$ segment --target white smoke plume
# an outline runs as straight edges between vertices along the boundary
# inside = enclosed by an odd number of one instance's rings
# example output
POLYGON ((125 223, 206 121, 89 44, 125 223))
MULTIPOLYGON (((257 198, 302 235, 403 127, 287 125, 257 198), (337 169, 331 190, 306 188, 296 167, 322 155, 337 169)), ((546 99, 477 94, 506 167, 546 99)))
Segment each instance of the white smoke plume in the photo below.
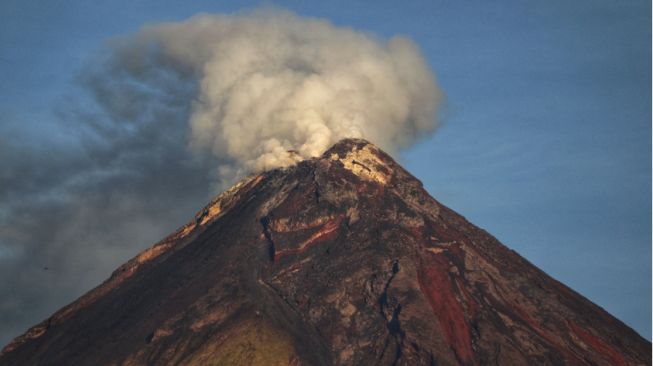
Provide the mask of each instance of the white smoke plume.
POLYGON ((113 40, 110 61, 112 71, 146 85, 144 89, 176 88, 175 83, 161 83, 161 75, 172 74, 176 79, 194 82, 195 88, 185 96, 192 99, 188 116, 190 145, 197 149, 208 149, 223 161, 218 169, 223 181, 246 173, 290 165, 299 159, 317 156, 338 140, 348 137, 364 137, 391 153, 410 144, 421 134, 434 130, 437 125, 436 110, 442 97, 433 75, 416 45, 408 39, 398 36, 385 40, 347 28, 337 27, 324 20, 301 17, 285 11, 267 9, 239 15, 199 15, 182 22, 165 23, 146 26, 136 33, 113 40))

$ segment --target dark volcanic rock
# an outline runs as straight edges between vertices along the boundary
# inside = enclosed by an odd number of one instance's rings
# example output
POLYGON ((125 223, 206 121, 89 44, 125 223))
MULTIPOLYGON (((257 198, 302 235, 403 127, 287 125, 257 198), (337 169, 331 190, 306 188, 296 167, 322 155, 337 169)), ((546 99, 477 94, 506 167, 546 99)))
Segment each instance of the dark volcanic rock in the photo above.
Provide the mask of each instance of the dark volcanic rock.
POLYGON ((643 365, 651 363, 651 344, 596 305, 556 281, 493 238, 429 196, 420 183, 385 154, 364 140, 344 140, 316 159, 304 161, 290 168, 271 171, 245 180, 216 198, 189 224, 116 270, 109 280, 10 343, 0 355, 0 365, 158 365, 162 364, 205 365, 486 365, 643 365))

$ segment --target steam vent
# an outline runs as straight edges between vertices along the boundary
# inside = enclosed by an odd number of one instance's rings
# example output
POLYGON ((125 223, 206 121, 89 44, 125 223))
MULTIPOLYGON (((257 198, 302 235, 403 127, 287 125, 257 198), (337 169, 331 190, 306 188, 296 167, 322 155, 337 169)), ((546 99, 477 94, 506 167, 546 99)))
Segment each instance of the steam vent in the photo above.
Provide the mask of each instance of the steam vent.
POLYGON ((289 168, 273 170, 244 180, 211 201, 190 223, 117 269, 108 280, 13 341, 1 352, 0 365, 593 365, 651 365, 651 344, 610 314, 552 278, 459 215, 430 197, 421 183, 378 148, 363 140, 342 140, 318 158, 305 160, 289 168))

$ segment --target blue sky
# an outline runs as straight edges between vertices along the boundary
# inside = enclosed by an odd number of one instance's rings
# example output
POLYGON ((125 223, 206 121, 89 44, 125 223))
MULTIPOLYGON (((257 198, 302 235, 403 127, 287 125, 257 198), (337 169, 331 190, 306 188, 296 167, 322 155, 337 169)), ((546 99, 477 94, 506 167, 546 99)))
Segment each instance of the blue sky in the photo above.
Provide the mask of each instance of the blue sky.
MULTIPOLYGON (((438 200, 456 210, 557 279, 581 293, 650 339, 651 315, 651 1, 582 1, 488 1, 330 2, 289 1, 264 3, 387 37, 397 34, 408 36, 420 46, 447 97, 440 130, 400 155, 400 160, 438 200)), ((26 149, 43 149, 44 144, 65 145, 76 139, 62 131, 57 107, 78 93, 74 86, 74 76, 107 37, 136 31, 143 23, 184 19, 199 12, 232 12, 254 8, 261 2, 165 1, 4 1, 0 5, 0 130, 12 132, 26 149)), ((145 235, 142 245, 116 256, 114 266, 173 229, 179 223, 145 235)), ((73 292, 39 313, 48 314, 76 296, 73 292)), ((199 208, 203 203, 198 198, 180 217, 192 215, 191 207, 199 208)), ((0 154, 0 168, 6 163, 0 154)))

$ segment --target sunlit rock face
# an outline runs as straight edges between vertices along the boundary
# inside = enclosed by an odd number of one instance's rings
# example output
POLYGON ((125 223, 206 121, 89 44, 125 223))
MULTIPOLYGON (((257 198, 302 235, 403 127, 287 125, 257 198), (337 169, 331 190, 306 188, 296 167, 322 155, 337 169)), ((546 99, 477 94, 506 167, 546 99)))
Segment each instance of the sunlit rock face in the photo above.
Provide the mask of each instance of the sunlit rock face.
POLYGON ((0 357, 0 365, 155 365, 563 365, 650 365, 650 344, 608 313, 552 278, 428 195, 419 182, 377 147, 363 140, 342 140, 319 157, 249 178, 217 197, 186 226, 117 269, 107 281, 9 344, 0 357))

